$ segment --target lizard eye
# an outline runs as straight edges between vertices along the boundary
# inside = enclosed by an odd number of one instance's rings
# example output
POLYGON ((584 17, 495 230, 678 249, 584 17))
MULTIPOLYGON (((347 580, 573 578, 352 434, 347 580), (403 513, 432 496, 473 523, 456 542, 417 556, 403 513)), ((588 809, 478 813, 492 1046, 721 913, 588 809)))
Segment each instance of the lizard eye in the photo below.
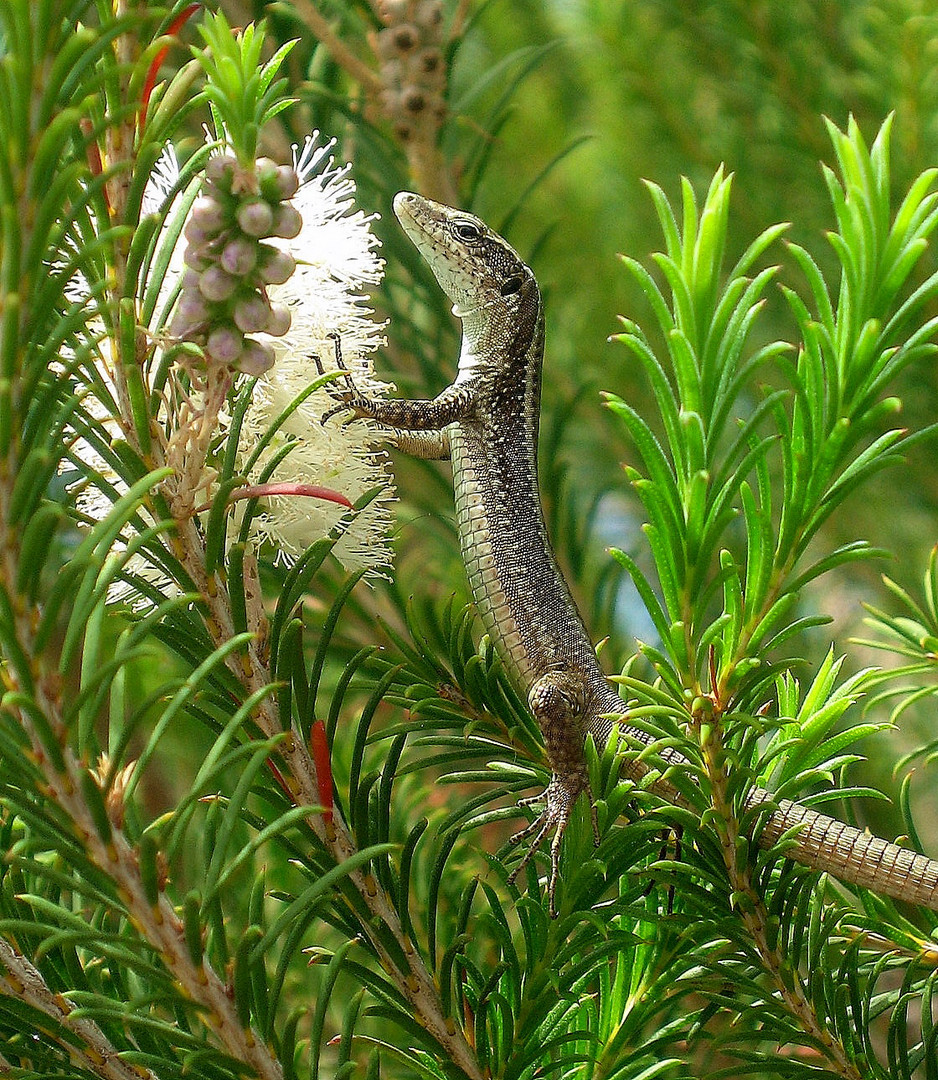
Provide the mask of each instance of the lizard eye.
POLYGON ((463 241, 469 243, 477 241, 482 238, 482 230, 472 222, 466 221, 455 222, 453 227, 453 231, 458 238, 463 241))

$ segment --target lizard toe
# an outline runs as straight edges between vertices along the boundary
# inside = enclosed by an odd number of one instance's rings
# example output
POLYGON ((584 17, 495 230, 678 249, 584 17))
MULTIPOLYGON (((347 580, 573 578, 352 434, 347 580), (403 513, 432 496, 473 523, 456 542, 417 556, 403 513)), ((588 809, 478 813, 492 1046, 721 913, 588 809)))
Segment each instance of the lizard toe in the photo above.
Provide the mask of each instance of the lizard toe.
POLYGON ((594 800, 585 771, 572 782, 569 776, 563 777, 555 774, 545 790, 537 795, 520 800, 518 806, 526 806, 543 801, 545 807, 533 821, 513 835, 508 842, 512 847, 530 839, 529 844, 520 861, 511 872, 507 880, 511 885, 530 862, 548 835, 553 831, 550 847, 551 866, 548 881, 549 912, 552 919, 557 917, 556 888, 559 879, 560 857, 563 837, 568 825, 573 805, 581 792, 586 792, 589 799, 594 840, 599 845, 599 831, 594 800))

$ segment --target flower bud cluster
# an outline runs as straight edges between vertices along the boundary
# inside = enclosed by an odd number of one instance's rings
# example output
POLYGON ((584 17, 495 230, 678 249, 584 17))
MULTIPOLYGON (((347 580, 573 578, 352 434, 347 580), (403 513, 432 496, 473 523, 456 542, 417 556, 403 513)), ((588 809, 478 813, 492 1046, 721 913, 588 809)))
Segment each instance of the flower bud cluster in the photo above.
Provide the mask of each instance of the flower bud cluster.
POLYGON ((174 336, 200 344, 208 363, 223 366, 255 376, 267 371, 275 362, 272 346, 251 336, 260 332, 279 338, 289 330, 292 318, 288 307, 271 303, 266 287, 284 283, 296 269, 294 257, 266 239, 296 237, 302 226, 301 214, 290 201, 300 187, 296 169, 263 158, 245 168, 234 156, 223 154, 209 159, 201 195, 193 205, 186 227, 185 271, 177 307, 170 330, 174 336))
POLYGON ((380 0, 379 11, 385 26, 377 35, 375 47, 379 59, 382 87, 380 98, 382 108, 394 125, 397 136, 403 143, 415 139, 432 140, 445 115, 446 69, 443 54, 443 13, 441 0, 380 0))

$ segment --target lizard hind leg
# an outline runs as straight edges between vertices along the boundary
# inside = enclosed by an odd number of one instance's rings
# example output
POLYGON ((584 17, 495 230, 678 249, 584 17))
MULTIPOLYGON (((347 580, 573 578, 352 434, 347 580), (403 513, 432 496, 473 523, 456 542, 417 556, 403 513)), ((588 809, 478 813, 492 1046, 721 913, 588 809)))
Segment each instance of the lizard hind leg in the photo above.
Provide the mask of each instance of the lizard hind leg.
POLYGON ((598 846, 600 838, 597 816, 583 752, 583 737, 581 720, 585 707, 585 693, 580 679, 568 670, 559 669, 550 671, 535 681, 528 694, 528 703, 543 735, 548 756, 553 769, 552 779, 542 794, 518 801, 520 807, 543 801, 544 808, 539 816, 525 828, 511 837, 508 843, 515 845, 531 838, 529 848, 507 879, 510 885, 528 864, 551 830, 553 834, 550 846, 551 869, 548 884, 549 911, 552 918, 557 916, 555 893, 559 872, 561 844, 576 798, 585 792, 589 800, 594 841, 598 846))

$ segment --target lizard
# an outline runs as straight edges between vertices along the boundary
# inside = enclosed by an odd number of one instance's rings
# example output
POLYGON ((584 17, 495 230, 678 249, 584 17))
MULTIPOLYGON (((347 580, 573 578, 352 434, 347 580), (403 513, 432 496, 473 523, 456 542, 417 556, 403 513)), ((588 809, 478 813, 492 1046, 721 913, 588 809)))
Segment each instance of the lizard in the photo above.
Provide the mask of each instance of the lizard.
MULTIPOLYGON (((415 457, 451 460, 459 541, 473 601, 514 686, 522 693, 542 735, 552 776, 544 792, 518 805, 544 801, 543 812, 510 839, 516 844, 530 838, 530 845, 508 879, 512 882, 550 833, 549 913, 555 917, 561 845, 575 800, 582 794, 589 798, 595 842, 599 836, 583 746, 589 734, 601 749, 614 732, 647 745, 650 736, 629 724, 627 706, 603 671, 582 618, 552 550, 541 506, 537 457, 544 336, 544 309, 536 277, 512 247, 476 216, 409 192, 397 193, 392 206, 400 224, 430 268, 461 323, 462 340, 455 380, 432 400, 376 399, 360 394, 336 344, 337 362, 345 377, 329 387, 337 405, 326 415, 343 411, 375 421, 382 440, 415 457)), ((938 910, 938 862, 755 786, 747 795, 746 809, 765 807, 768 815, 757 839, 766 848, 785 837, 787 858, 845 881, 938 910)), ((650 790, 673 804, 688 805, 664 774, 648 777, 650 790)), ((637 782, 649 772, 649 764, 637 759, 625 762, 624 773, 637 782)), ((670 770, 688 763, 676 750, 662 754, 670 770)))

